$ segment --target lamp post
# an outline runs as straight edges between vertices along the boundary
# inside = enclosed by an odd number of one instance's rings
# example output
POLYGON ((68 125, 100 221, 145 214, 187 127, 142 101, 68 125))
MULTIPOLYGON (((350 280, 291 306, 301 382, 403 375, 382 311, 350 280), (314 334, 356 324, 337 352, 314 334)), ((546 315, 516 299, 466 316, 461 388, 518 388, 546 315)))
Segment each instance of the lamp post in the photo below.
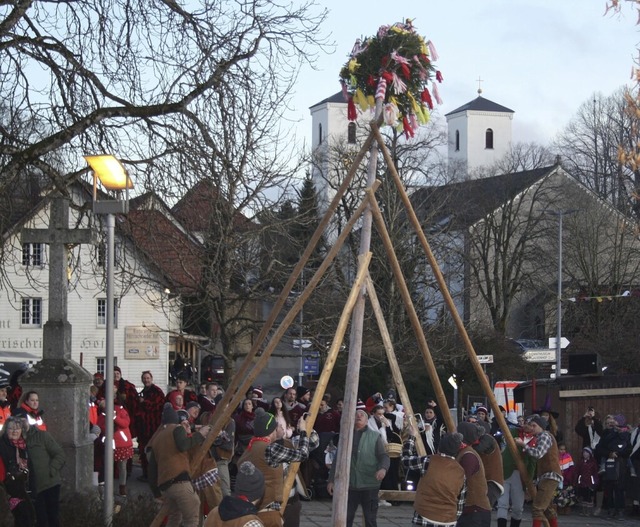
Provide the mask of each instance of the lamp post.
POLYGON ((107 243, 106 276, 106 349, 105 380, 105 441, 104 464, 104 523, 106 527, 110 527, 112 523, 114 494, 113 483, 114 389, 114 294, 113 290, 114 282, 114 261, 115 251, 114 244, 115 214, 126 214, 129 209, 129 189, 134 187, 122 164, 112 155, 84 156, 93 171, 93 213, 106 216, 107 243), (107 191, 118 193, 116 199, 98 200, 97 192, 98 180, 107 191), (121 190, 125 190, 125 199, 119 199, 121 190))
POLYGON ((558 380, 561 376, 561 359, 562 319, 562 283, 563 261, 563 216, 574 213, 579 209, 568 209, 570 210, 548 211, 544 213, 558 217, 558 270, 557 293, 557 322, 556 345, 556 371, 555 375, 558 380))

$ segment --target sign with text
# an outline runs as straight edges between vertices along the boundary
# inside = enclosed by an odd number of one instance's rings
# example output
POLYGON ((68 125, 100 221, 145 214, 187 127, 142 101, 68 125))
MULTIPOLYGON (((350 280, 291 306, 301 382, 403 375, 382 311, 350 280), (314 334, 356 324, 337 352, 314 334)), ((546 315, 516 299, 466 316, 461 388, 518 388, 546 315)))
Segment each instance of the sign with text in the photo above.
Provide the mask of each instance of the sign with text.
POLYGON ((124 358, 138 360, 155 359, 159 359, 160 339, 160 332, 159 328, 152 328, 141 326, 129 326, 125 328, 125 349, 124 358))
POLYGON ((551 349, 549 350, 530 350, 525 352, 524 355, 525 360, 529 362, 555 362, 556 358, 556 349, 551 349))
POLYGON ((491 364, 494 362, 493 357, 493 355, 477 355, 477 358, 480 364, 491 364))
MULTIPOLYGON (((550 349, 556 349, 557 347, 557 339, 556 337, 552 337, 547 340, 549 340, 549 344, 548 344, 550 349)), ((565 337, 561 337, 560 344, 561 349, 565 349, 570 343, 570 341, 565 337)))

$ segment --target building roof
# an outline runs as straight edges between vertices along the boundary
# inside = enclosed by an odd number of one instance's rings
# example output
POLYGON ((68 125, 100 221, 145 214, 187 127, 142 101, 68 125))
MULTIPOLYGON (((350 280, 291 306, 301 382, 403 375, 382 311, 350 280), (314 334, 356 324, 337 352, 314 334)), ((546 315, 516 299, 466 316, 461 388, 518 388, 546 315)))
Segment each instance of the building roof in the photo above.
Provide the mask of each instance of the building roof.
MULTIPOLYGON (((221 199, 219 191, 212 181, 205 179, 201 179, 191 188, 185 194, 173 207, 171 211, 174 215, 185 227, 189 231, 195 233, 209 232, 212 219, 215 217, 217 208, 216 204, 221 199)), ((253 224, 250 219, 240 212, 235 210, 233 219, 235 227, 239 229, 250 229, 253 224)))
POLYGON ((347 102, 342 91, 340 91, 335 94, 331 96, 326 98, 319 102, 309 107, 310 109, 323 104, 328 103, 338 103, 347 104, 347 102))
POLYGON ((430 225, 444 228, 453 224, 458 227, 462 228, 472 225, 540 180, 551 174, 559 165, 548 167, 449 184, 441 186, 423 187, 415 191, 411 196, 411 200, 416 213, 422 222, 426 222, 430 225))
POLYGON ((467 103, 452 111, 444 115, 447 116, 467 111, 488 111, 492 112, 515 113, 513 110, 489 100, 479 95, 477 98, 467 103))

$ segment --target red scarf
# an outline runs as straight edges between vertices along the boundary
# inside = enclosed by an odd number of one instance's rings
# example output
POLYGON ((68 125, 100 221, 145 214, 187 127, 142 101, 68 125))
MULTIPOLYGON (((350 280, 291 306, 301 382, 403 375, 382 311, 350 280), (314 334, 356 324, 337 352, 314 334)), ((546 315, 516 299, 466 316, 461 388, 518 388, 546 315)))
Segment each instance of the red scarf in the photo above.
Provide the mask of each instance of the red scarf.
POLYGON ((28 467, 28 460, 20 456, 20 451, 25 451, 25 454, 27 449, 26 442, 22 436, 15 440, 10 440, 11 445, 16 446, 16 458, 18 465, 21 470, 26 470, 28 467))

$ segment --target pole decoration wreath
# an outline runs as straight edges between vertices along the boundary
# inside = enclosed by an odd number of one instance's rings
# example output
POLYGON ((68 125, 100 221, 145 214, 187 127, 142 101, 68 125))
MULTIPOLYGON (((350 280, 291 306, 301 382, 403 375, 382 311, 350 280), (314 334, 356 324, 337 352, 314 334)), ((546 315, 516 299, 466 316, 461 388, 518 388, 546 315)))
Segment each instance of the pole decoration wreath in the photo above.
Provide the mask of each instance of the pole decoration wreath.
POLYGON ((426 124, 429 119, 429 112, 434 107, 432 95, 438 104, 443 104, 438 92, 437 84, 443 80, 441 72, 435 68, 433 62, 439 58, 432 41, 427 41, 415 31, 411 19, 407 19, 403 22, 388 26, 381 26, 375 36, 357 40, 350 54, 349 59, 340 72, 340 80, 345 97, 348 103, 348 118, 352 121, 357 119, 356 105, 363 111, 374 108, 377 100, 382 100, 384 121, 388 125, 401 127, 407 138, 413 137, 420 124, 426 124))

